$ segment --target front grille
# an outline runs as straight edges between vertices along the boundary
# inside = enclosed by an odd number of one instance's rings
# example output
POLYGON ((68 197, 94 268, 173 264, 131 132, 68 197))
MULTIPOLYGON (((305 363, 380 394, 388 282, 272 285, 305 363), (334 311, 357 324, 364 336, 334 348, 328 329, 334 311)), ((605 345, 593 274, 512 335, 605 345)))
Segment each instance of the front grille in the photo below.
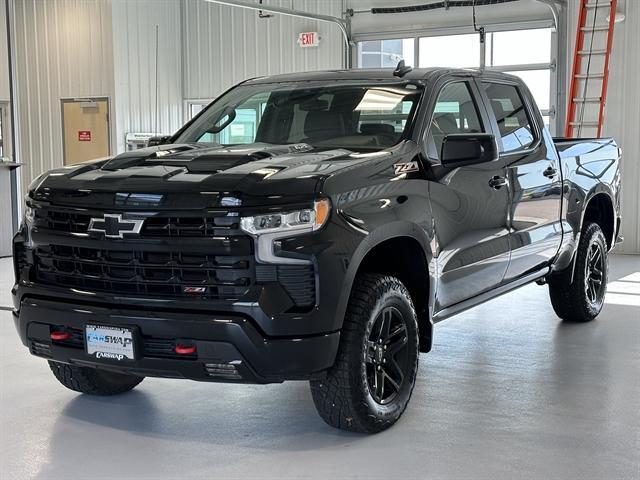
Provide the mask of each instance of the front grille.
POLYGON ((38 246, 34 254, 36 278, 42 283, 94 291, 105 291, 114 293, 136 295, 155 295, 196 298, 235 300, 246 294, 253 281, 253 260, 250 239, 239 237, 228 241, 234 245, 226 245, 231 251, 235 250, 246 255, 233 256, 166 251, 158 252, 140 250, 126 251, 54 245, 38 246))
MULTIPOLYGON (((139 236, 116 241, 106 240, 99 234, 88 232, 91 218, 103 218, 104 212, 80 212, 54 207, 43 207, 35 210, 34 225, 38 233, 48 235, 51 239, 37 245, 33 252, 33 259, 25 259, 22 250, 16 251, 16 266, 33 262, 32 276, 35 281, 49 285, 131 296, 153 296, 186 299, 236 301, 244 297, 255 284, 279 283, 293 300, 295 310, 305 310, 316 304, 315 271, 313 265, 256 265, 253 248, 253 239, 240 230, 240 212, 221 210, 204 215, 159 213, 146 216, 139 236)), ((122 212, 123 219, 135 215, 122 212)))
MULTIPOLYGON (((239 217, 236 212, 219 211, 205 216, 151 216, 145 219, 140 235, 143 238, 207 237, 218 235, 223 235, 230 230, 237 230, 239 226, 239 217)), ((78 213, 52 209, 37 209, 35 219, 35 226, 60 233, 76 233, 87 234, 91 218, 101 218, 101 213, 92 214, 78 213)))
POLYGON ((86 233, 88 229, 90 221, 92 217, 91 215, 65 211, 61 211, 45 209, 36 209, 34 221, 36 226, 59 232, 70 233, 86 233))
POLYGON ((141 236, 146 237, 206 237, 220 234, 220 230, 230 230, 239 228, 239 216, 226 216, 200 217, 154 217, 148 218, 145 222, 141 232, 141 236))

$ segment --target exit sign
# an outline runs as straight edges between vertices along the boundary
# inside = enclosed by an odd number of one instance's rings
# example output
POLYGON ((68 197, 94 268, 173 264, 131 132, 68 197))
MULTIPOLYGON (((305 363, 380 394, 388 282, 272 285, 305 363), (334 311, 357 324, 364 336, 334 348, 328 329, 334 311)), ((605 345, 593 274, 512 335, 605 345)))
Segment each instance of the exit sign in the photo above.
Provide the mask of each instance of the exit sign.
POLYGON ((310 47, 318 47, 320 39, 318 32, 303 32, 298 35, 298 39, 297 43, 303 48, 310 47))

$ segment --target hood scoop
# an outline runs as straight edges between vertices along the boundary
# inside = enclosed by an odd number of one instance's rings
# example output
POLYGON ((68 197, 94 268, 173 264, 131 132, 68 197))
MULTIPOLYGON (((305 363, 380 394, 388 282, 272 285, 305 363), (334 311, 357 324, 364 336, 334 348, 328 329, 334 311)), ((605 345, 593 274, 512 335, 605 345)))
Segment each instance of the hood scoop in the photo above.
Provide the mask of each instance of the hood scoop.
POLYGON ((309 151, 313 148, 307 144, 278 145, 262 144, 240 145, 228 147, 220 146, 207 146, 196 144, 192 145, 178 145, 159 147, 153 147, 125 153, 117 156, 103 165, 101 170, 106 171, 138 170, 143 168, 149 171, 150 176, 156 176, 162 171, 156 167, 164 167, 164 174, 172 170, 171 166, 190 173, 215 174, 248 163, 287 154, 300 153, 309 151))

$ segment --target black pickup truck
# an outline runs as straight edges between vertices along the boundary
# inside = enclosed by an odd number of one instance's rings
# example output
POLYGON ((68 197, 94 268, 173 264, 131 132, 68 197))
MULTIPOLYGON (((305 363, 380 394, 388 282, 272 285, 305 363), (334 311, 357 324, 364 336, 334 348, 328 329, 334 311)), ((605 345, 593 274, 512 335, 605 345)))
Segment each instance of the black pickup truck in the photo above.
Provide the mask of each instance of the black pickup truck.
POLYGON ((152 147, 53 171, 40 175, 28 188, 24 221, 14 241, 15 276, 13 317, 21 339, 34 355, 47 359, 54 374, 65 387, 88 394, 110 395, 131 390, 147 375, 207 381, 264 383, 309 379, 313 399, 322 418, 333 427, 373 433, 391 426, 405 410, 416 380, 419 353, 431 350, 433 323, 533 281, 548 285, 552 304, 559 317, 569 321, 592 321, 602 309, 607 280, 607 254, 619 238, 619 149, 612 139, 552 140, 527 87, 516 76, 468 70, 402 68, 305 73, 248 80, 228 90, 173 136, 156 138, 152 147))

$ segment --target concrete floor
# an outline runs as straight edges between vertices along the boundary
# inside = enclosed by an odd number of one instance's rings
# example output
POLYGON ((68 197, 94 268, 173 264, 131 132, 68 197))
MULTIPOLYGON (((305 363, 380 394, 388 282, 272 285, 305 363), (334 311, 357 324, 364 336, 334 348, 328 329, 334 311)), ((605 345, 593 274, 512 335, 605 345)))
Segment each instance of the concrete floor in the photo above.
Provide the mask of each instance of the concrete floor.
MULTIPOLYGON (((267 386, 250 386, 198 383, 175 380, 147 379, 133 392, 118 397, 103 399, 80 396, 58 385, 44 361, 30 356, 17 340, 9 312, 0 312, 1 380, 0 478, 13 479, 243 478, 490 479, 640 479, 640 257, 614 256, 611 263, 612 281, 604 310, 597 321, 584 325, 559 323, 549 304, 546 287, 529 286, 437 325, 434 352, 422 356, 416 388, 406 413, 393 429, 373 437, 346 433, 329 428, 316 415, 306 383, 296 382, 267 386)), ((10 262, 0 259, 0 291, 9 287, 10 262)))

